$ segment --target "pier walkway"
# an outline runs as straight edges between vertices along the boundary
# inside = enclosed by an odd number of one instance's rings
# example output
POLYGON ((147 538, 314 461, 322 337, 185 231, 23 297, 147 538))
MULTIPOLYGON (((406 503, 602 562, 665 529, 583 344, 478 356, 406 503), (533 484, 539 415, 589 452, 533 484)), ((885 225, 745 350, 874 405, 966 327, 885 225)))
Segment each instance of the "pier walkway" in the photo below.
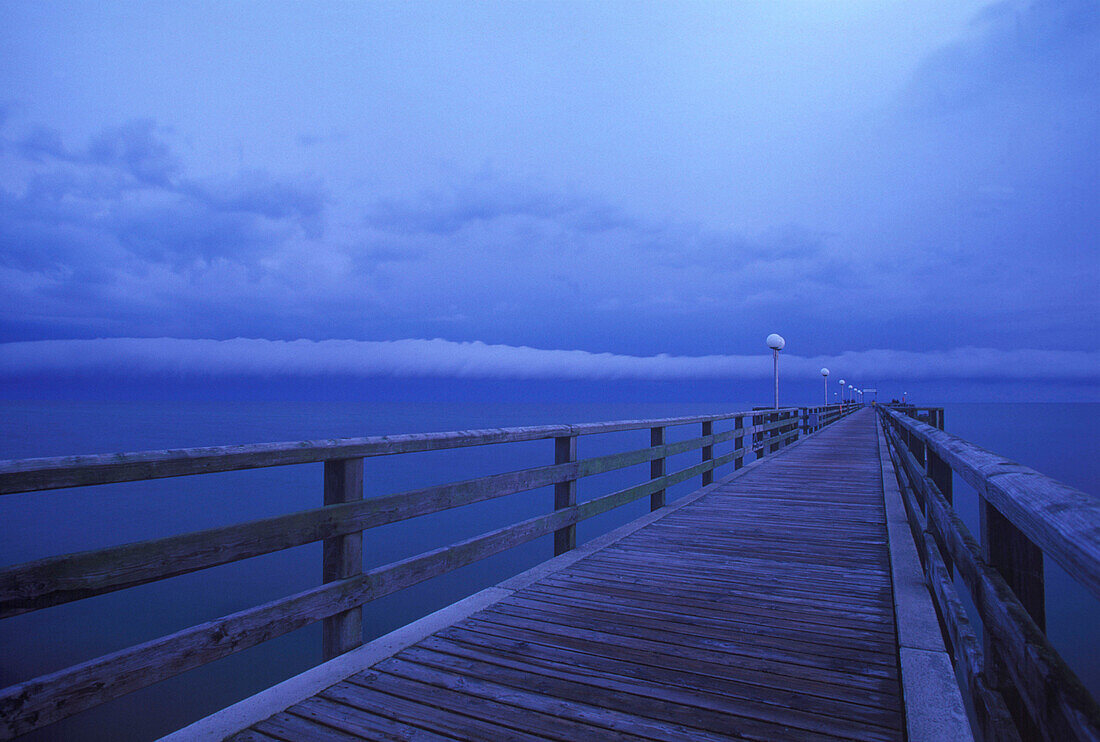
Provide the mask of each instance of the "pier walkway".
POLYGON ((589 740, 608 739, 701 740, 901 740, 905 723, 878 434, 874 413, 867 408, 779 454, 703 490, 678 507, 578 559, 569 556, 499 588, 492 603, 236 735, 238 741, 353 739, 338 732, 379 739, 589 740))
POLYGON ((163 737, 167 742, 345 742, 358 739, 421 740, 902 740, 921 742, 1100 740, 1100 707, 1046 636, 1045 558, 1094 596, 1100 598, 1100 500, 945 432, 943 409, 846 405, 727 412, 714 415, 0 461, 0 495, 293 465, 324 464, 317 507, 262 519, 51 557, 0 568, 0 620, 321 541, 318 585, 0 689, 0 740, 33 733, 113 700, 304 627, 320 623, 322 663, 163 737), (362 605, 528 542, 553 539, 553 556, 531 569, 364 644, 362 605), (552 510, 419 554, 365 570, 362 547, 371 529, 519 493, 531 504, 552 493, 552 510), (553 463, 396 493, 363 486, 366 458, 534 441, 552 443, 553 463), (650 513, 585 543, 577 544, 577 523, 648 496, 650 513), (585 477, 641 467, 650 475, 627 488, 578 499, 577 482, 585 477), (579 459, 577 439, 611 433, 635 447, 579 459), (981 529, 972 535, 952 504, 956 482, 970 487, 981 529), (665 492, 696 477, 702 488, 669 503, 665 492), (693 451, 700 457, 675 472, 665 468, 693 451))

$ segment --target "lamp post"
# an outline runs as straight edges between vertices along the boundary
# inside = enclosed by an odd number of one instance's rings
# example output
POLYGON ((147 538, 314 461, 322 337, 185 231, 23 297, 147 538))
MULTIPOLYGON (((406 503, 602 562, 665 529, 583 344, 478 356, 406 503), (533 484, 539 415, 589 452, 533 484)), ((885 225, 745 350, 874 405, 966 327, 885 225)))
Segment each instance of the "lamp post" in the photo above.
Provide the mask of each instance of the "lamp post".
POLYGON ((774 408, 779 410, 779 387, 778 364, 778 357, 779 353, 785 346, 785 339, 777 334, 773 333, 766 337, 766 343, 773 352, 774 397, 774 408))
POLYGON ((844 395, 845 387, 845 382, 844 378, 839 380, 840 390, 840 404, 843 405, 845 401, 845 393, 844 395))
POLYGON ((848 396, 849 402, 854 402, 854 385, 848 383, 848 396))
POLYGON ((823 404, 828 406, 828 399, 827 378, 830 372, 828 368, 823 368, 819 371, 823 377, 824 387, 824 391, 823 404))

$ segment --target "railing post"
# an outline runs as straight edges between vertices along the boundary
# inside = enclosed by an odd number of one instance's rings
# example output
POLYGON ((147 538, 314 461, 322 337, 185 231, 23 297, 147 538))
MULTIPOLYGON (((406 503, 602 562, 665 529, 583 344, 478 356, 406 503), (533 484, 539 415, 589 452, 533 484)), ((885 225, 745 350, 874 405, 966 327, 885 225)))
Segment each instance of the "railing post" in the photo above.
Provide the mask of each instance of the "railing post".
MULTIPOLYGON (((766 447, 764 443, 766 431, 753 432, 754 451, 758 460, 762 458, 766 455, 766 447), (759 443, 759 448, 756 447, 759 443)), ((752 422, 754 429, 758 426, 763 427, 765 418, 765 415, 754 414, 752 418, 752 422)))
MULTIPOLYGON (((575 478, 562 482, 556 483, 554 489, 554 504, 555 510, 565 509, 575 507, 577 500, 577 484, 575 478)), ((555 464, 571 463, 577 461, 576 436, 555 437, 555 464)), ((554 555, 558 556, 576 548, 576 523, 560 528, 554 532, 554 555)))
MULTIPOLYGON (((743 433, 744 425, 744 415, 738 415, 735 419, 735 431, 743 433)), ((744 446, 744 439, 741 433, 734 440, 734 450, 741 450, 744 446)), ((734 457, 734 466, 735 470, 739 469, 743 467, 743 455, 734 457)))
MULTIPOLYGON (((323 540, 322 549, 322 582, 327 583, 348 578, 363 573, 362 531, 323 540)), ((329 505, 359 500, 363 498, 363 458, 352 458, 325 461, 323 474, 324 504, 329 505)), ((322 623, 322 654, 325 661, 362 645, 362 606, 357 607, 324 619, 322 623)))
MULTIPOLYGON (((651 478, 656 479, 665 475, 665 458, 651 460, 651 478)), ((665 505, 666 497, 666 491, 662 489, 651 494, 651 511, 657 510, 665 505)), ((657 446, 664 445, 664 437, 665 427, 655 427, 651 429, 650 446, 657 446)))
MULTIPOLYGON (((713 456, 713 446, 707 445, 702 447, 702 455, 701 453, 702 462, 706 462, 712 460, 713 456)), ((701 424, 703 437, 713 435, 713 421, 706 421, 701 424)), ((713 483, 713 469, 702 472, 702 486, 706 486, 713 483)))
MULTIPOLYGON (((941 459, 932 447, 927 445, 914 434, 912 439, 920 448, 926 473, 948 504, 953 504, 953 472, 949 465, 941 459)), ((940 549, 947 572, 950 577, 954 577, 953 561, 945 548, 940 549)), ((914 454, 917 461, 921 463, 921 456, 914 454)), ((922 503, 922 507, 927 510, 927 503, 922 503)))
MULTIPOLYGON (((1029 539, 983 497, 979 495, 982 558, 1000 573, 1040 630, 1046 632, 1043 551, 1029 539)), ((984 668, 987 684, 1002 694, 1023 740, 1038 740, 1043 738, 1012 681, 996 643, 987 630, 984 637, 984 668)))

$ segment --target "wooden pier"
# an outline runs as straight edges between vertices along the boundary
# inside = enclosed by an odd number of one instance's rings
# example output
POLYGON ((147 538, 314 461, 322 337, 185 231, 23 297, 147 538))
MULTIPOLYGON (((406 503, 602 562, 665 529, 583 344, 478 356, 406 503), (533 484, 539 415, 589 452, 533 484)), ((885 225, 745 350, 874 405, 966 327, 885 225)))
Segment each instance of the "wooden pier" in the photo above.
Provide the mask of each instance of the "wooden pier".
POLYGON ((942 409, 843 407, 745 411, 713 416, 8 462, 0 463, 0 494, 324 460, 324 506, 302 513, 80 554, 63 555, 0 570, 0 619, 321 539, 324 543, 323 582, 315 588, 0 691, 0 738, 13 737, 310 623, 323 620, 325 663, 169 736, 173 740, 283 741, 376 739, 927 740, 1099 739, 1100 715, 1096 703, 1053 649, 1044 635, 1042 563, 1044 552, 1095 593, 1100 594, 1100 507, 1096 499, 945 433, 942 409), (552 484, 554 511, 459 543, 363 572, 362 541, 374 526, 552 484), (541 536, 552 535, 556 555, 534 568, 392 633, 362 644, 361 604, 541 536), (554 464, 404 493, 363 499, 363 457, 541 439, 554 440, 554 464), (651 513, 589 543, 576 544, 577 522, 648 495, 651 513), (637 485, 578 503, 576 482, 581 477, 648 462, 651 477, 637 485), (578 460, 578 436, 649 429, 650 447, 578 460), (976 488, 983 508, 982 543, 971 537, 951 508, 952 472, 976 488), (986 630, 981 643, 949 577, 957 569, 986 630), (667 504, 665 490, 696 476, 700 490, 667 504), (668 457, 699 450, 699 463, 669 474, 668 457), (666 443, 667 428, 699 425, 695 439, 666 443), (716 481, 712 473, 723 465, 734 470, 716 481))

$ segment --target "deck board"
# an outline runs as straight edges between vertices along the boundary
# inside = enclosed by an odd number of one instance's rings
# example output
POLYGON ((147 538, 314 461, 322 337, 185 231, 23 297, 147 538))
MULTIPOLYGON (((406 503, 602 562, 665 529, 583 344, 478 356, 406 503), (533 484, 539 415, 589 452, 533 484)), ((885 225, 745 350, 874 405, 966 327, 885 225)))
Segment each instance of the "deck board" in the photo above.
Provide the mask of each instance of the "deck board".
POLYGON ((872 410, 852 415, 668 515, 389 657, 238 735, 234 740, 424 739, 899 740, 905 737, 894 610, 877 434, 872 410))

